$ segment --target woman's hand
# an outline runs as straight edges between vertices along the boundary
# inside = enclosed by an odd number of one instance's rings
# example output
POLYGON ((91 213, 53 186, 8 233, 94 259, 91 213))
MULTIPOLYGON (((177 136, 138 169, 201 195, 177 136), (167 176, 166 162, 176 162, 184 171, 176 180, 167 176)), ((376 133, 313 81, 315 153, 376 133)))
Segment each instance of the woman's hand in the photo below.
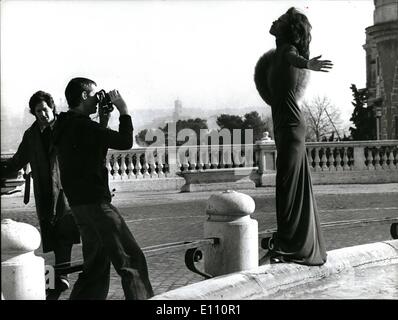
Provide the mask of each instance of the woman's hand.
POLYGON ((330 60, 320 60, 318 59, 322 56, 320 55, 311 59, 307 62, 307 69, 313 70, 314 71, 318 71, 327 72, 332 68, 333 64, 330 60))

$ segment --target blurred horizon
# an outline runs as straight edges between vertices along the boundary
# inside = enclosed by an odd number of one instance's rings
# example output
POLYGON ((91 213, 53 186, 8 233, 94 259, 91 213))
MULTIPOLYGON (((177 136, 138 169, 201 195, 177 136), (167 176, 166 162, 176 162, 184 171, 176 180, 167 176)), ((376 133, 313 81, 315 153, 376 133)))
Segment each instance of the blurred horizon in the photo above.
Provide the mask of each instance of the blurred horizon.
POLYGON ((312 72, 305 98, 308 102, 317 96, 326 96, 341 112, 343 122, 348 126, 353 107, 350 86, 353 82, 359 88, 366 86, 366 62, 365 51, 362 47, 365 42, 365 28, 373 24, 373 0, 342 1, 310 0, 286 1, 277 0, 263 1, 109 1, 45 1, 10 0, 1 2, 1 136, 12 134, 15 146, 32 117, 27 114, 28 100, 35 91, 42 90, 51 93, 57 105, 65 104, 64 89, 70 79, 77 76, 89 77, 98 83, 98 88, 109 90, 117 88, 125 99, 131 112, 135 128, 145 128, 146 120, 140 120, 138 113, 148 110, 156 114, 161 110, 173 113, 175 99, 181 100, 185 109, 200 110, 235 109, 234 114, 241 114, 240 109, 264 110, 264 115, 270 109, 261 99, 256 90, 253 79, 254 66, 261 55, 275 46, 274 39, 268 32, 271 23, 292 6, 297 7, 307 15, 312 25, 311 57, 322 54, 322 58, 332 60, 335 68, 329 73, 312 72))

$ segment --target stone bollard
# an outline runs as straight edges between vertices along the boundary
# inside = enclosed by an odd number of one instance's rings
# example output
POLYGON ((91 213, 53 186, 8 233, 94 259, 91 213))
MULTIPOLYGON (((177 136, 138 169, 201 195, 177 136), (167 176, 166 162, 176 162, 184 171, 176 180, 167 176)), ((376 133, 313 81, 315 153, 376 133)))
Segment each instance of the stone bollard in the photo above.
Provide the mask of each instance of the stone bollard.
POLYGON ((205 249, 204 266, 205 272, 213 276, 217 276, 258 267, 258 222, 250 218, 255 209, 255 202, 251 197, 245 194, 228 190, 227 191, 213 195, 209 198, 206 212, 209 216, 204 225, 204 233, 205 237, 216 237, 220 239, 220 243, 216 246, 208 247, 205 249))
POLYGON ((36 228, 28 224, 16 222, 10 219, 5 219, 1 221, 1 256, 2 260, 1 265, 1 273, 2 295, 5 300, 45 300, 45 264, 43 258, 35 256, 34 252, 40 245, 41 239, 40 234, 36 228))

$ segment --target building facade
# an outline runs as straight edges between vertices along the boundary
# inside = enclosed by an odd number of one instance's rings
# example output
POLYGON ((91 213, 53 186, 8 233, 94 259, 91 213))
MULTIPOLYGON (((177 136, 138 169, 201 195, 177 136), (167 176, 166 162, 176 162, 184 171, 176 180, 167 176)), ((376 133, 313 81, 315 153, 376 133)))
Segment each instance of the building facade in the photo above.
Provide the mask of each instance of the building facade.
POLYGON ((375 121, 377 122, 378 139, 398 139, 398 0, 374 0, 375 7, 374 14, 374 24, 366 29, 366 43, 364 47, 366 54, 367 83, 368 93, 368 106, 374 110, 375 121))

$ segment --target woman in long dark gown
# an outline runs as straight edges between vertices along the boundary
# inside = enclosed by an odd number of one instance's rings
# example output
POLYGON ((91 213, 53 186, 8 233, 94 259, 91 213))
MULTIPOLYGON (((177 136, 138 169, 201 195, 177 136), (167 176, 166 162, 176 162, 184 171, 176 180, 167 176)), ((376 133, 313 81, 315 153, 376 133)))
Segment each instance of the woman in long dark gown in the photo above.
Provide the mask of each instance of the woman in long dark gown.
POLYGON ((276 197, 277 231, 269 240, 269 254, 272 262, 293 262, 308 265, 323 265, 326 261, 326 252, 313 192, 309 165, 306 153, 305 142, 305 122, 298 102, 302 95, 308 79, 308 70, 327 72, 333 65, 329 60, 319 60, 320 56, 309 60, 309 45, 311 38, 310 32, 311 26, 306 16, 294 8, 290 8, 286 13, 273 23, 269 33, 276 37, 276 49, 272 50, 261 57, 256 66, 255 73, 255 80, 256 86, 261 96, 271 107, 274 126, 274 133, 277 152, 276 171, 276 197))

